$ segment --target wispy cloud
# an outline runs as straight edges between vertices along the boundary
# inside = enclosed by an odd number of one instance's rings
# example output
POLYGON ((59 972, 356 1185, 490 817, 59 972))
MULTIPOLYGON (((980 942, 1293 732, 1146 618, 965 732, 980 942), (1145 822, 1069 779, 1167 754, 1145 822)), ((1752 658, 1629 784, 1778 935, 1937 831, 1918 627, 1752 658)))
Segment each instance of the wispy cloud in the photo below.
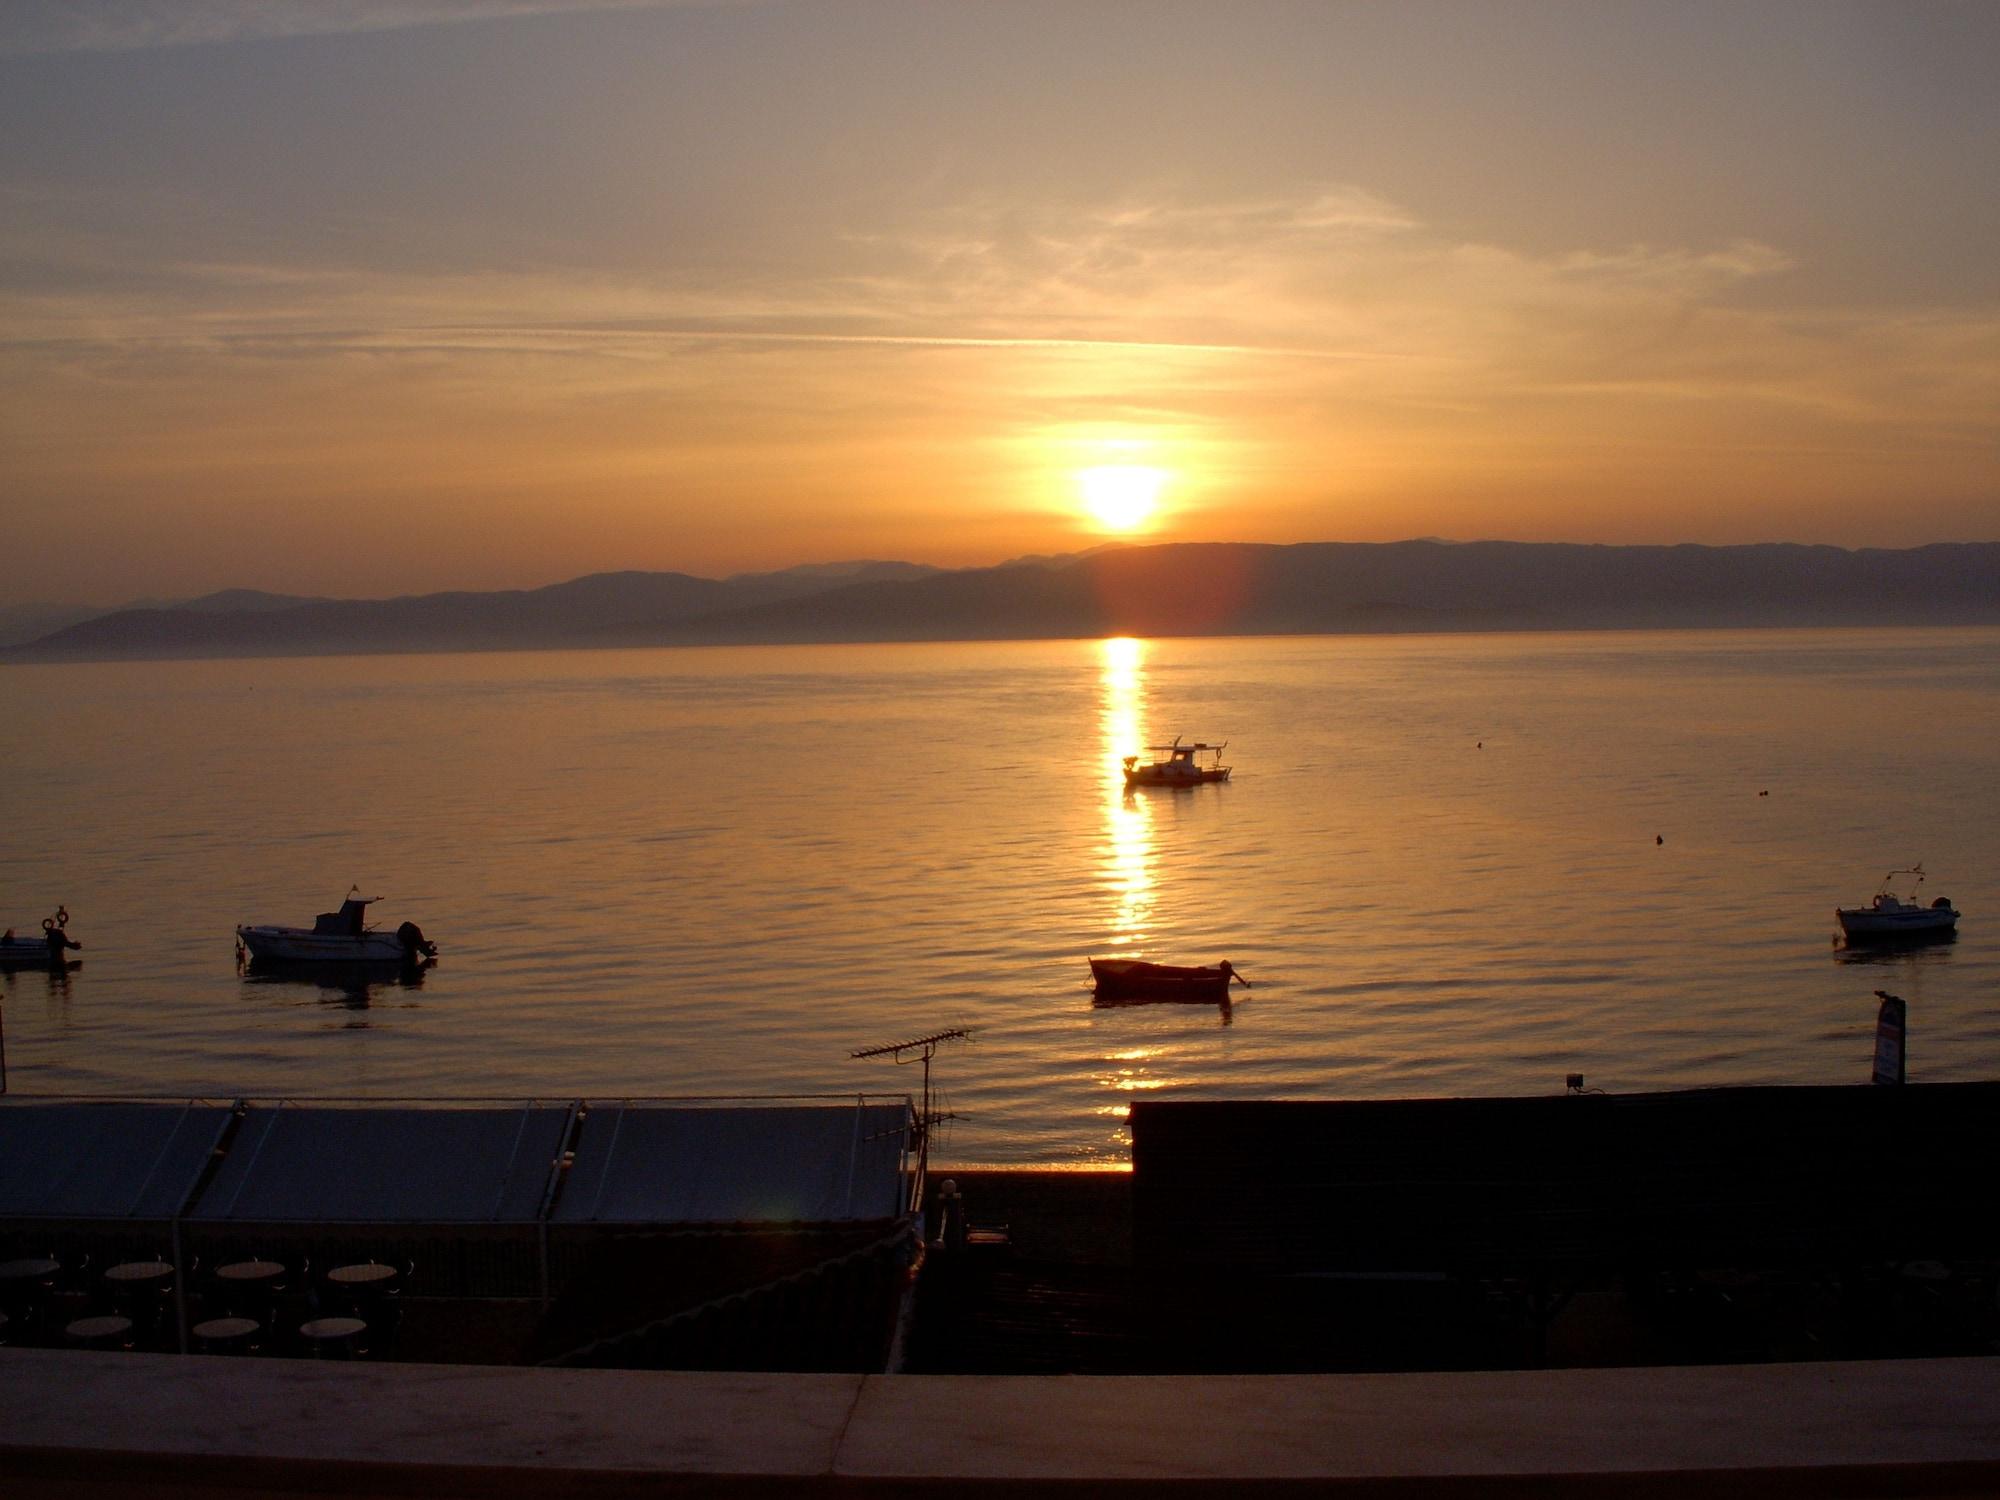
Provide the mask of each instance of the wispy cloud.
POLYGON ((122 51, 288 38, 354 34, 535 15, 660 8, 703 0, 8 0, 0 9, 0 56, 99 51, 122 51))
MULTIPOLYGON (((57 222, 96 223, 86 203, 13 196, 41 225, 0 223, 0 438, 60 485, 114 469, 120 484, 395 495, 428 486, 615 493, 636 510, 663 486, 692 492, 838 495, 840 506, 879 503, 879 491, 950 497, 982 513, 1044 491, 1078 434, 1151 433, 1188 473, 1280 496, 1306 514, 1342 484, 1432 497, 1417 530, 1478 527, 1480 497, 1550 507, 1542 523, 1586 491, 1612 510, 1635 474, 1661 492, 1758 493, 1777 485, 1807 514, 1862 465, 1897 466, 1895 484, 1967 493, 2000 434, 2000 310, 1812 306, 1783 247, 1736 241, 1711 246, 1573 246, 1555 252, 1468 241, 1364 190, 1310 185, 1291 198, 1206 204, 1170 193, 1070 206, 986 202, 924 210, 800 249, 792 259, 727 264, 720 256, 613 270, 582 257, 447 272, 330 259, 325 244, 291 257, 160 256, 152 243, 57 222), (1823 456, 1775 474, 1771 454, 1823 456)), ((1272 498, 1268 529, 1315 531, 1272 498)))
MULTIPOLYGON (((1167 195, 1065 207, 990 202, 923 214, 899 229, 849 235, 840 272, 684 264, 613 276, 591 266, 469 270, 427 275, 336 262, 167 261, 108 236, 79 234, 45 244, 38 266, 69 265, 76 279, 9 274, 0 301, 8 346, 24 357, 82 361, 92 347, 162 357, 175 348, 229 359, 355 353, 490 358, 552 356, 600 363, 611 386, 644 379, 634 366, 720 349, 995 351, 1115 362, 1128 386, 1189 407, 1227 386, 1263 394, 1283 385, 1331 399, 1465 413, 1529 400, 1728 400, 1815 405, 1857 416, 1895 407, 1898 382, 1984 354, 1964 318, 1933 324, 1793 307, 1774 312, 1737 304, 1737 289, 1784 275, 1794 263, 1782 249, 1745 241, 1708 249, 1632 246, 1532 255, 1495 245, 1451 241, 1394 203, 1350 185, 1318 185, 1288 199, 1202 204, 1167 195), (1320 364, 1320 375, 1264 377, 1257 364, 1320 364), (1190 384, 1187 360, 1206 361, 1210 374, 1190 384)), ((33 235, 0 232, 0 266, 24 264, 33 235)))

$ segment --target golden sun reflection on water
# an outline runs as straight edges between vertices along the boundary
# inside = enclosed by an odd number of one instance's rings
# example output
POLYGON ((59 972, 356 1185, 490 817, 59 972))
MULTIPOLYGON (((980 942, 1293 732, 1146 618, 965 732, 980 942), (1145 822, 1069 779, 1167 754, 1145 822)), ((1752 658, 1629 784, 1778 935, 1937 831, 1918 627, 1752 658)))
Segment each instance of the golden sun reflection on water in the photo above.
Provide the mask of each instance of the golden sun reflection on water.
MULTIPOLYGON (((1145 752, 1145 668, 1147 642, 1122 636, 1100 642, 1102 753, 1106 777, 1104 797, 1106 832, 1102 869, 1114 903, 1109 924, 1114 949, 1138 949, 1148 935, 1154 900, 1152 800, 1132 794, 1124 785, 1122 758, 1145 752)), ((1109 1142, 1117 1151, 1129 1150, 1129 1108, 1131 1096, 1162 1087, 1166 1081, 1153 1070, 1159 1047, 1126 1045, 1107 1052, 1095 1072, 1095 1084, 1110 1094, 1093 1112, 1112 1126, 1109 1142)))
MULTIPOLYGON (((1154 1046, 1134 1046, 1107 1053, 1097 1081, 1100 1086, 1123 1093, 1148 1091, 1164 1087, 1168 1080, 1154 1074, 1150 1065, 1164 1050, 1154 1046)), ((1113 1111, 1122 1113, 1125 1107, 1121 1104, 1113 1107, 1113 1111)))
POLYGON ((1125 787, 1121 766, 1124 756, 1141 753, 1144 747, 1144 673, 1146 642, 1121 636, 1100 642, 1102 752, 1106 778, 1105 808, 1107 837, 1102 868, 1116 904, 1110 922, 1114 947, 1130 948, 1144 939, 1153 902, 1151 806, 1147 799, 1131 796, 1125 787))
POLYGON ((1098 1079, 1100 1085, 1121 1093, 1145 1092, 1166 1087, 1169 1080, 1160 1077, 1146 1076, 1142 1069, 1128 1067, 1114 1070, 1098 1079))

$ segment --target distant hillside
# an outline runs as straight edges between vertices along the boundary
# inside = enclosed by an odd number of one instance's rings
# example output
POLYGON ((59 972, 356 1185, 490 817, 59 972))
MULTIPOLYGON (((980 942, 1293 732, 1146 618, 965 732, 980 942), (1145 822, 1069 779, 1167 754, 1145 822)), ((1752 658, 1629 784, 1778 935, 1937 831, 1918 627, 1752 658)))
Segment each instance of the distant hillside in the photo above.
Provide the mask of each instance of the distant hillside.
POLYGON ((813 589, 858 581, 903 580, 933 575, 943 571, 935 566, 898 561, 868 560, 800 565, 774 572, 735 574, 723 581, 732 584, 750 584, 791 589, 813 589))
POLYGON ((72 660, 527 649, 598 644, 591 632, 630 621, 669 621, 692 615, 764 604, 864 579, 917 577, 936 571, 916 564, 867 562, 788 570, 720 581, 676 573, 631 571, 597 574, 530 591, 452 592, 378 600, 304 599, 249 590, 228 590, 176 605, 100 613, 0 654, 5 660, 72 660))
POLYGON ((305 598, 244 589, 230 589, 187 601, 140 601, 116 607, 42 604, 0 606, 0 648, 24 645, 82 622, 115 614, 146 610, 170 611, 231 612, 277 609, 313 601, 305 598))
POLYGON ((294 596, 240 588, 220 591, 165 607, 178 610, 205 613, 246 613, 275 611, 303 605, 338 602, 319 596, 294 596))
POLYGON ((32 604, 0 605, 0 649, 31 642, 83 620, 110 612, 100 607, 86 605, 32 604))
POLYGON ((126 610, 83 621, 1 654, 4 660, 321 654, 725 643, 1525 629, 2000 624, 2000 543, 1939 544, 1898 551, 1796 545, 1628 547, 1492 542, 1185 544, 1119 548, 950 572, 894 561, 821 565, 715 580, 674 573, 603 573, 532 591, 443 593, 386 600, 299 601, 238 590, 170 609, 126 610))
POLYGON ((721 641, 875 640, 1526 629, 1751 627, 1787 625, 2000 624, 2000 543, 1941 544, 1897 552, 1778 544, 1734 547, 1621 547, 1493 542, 1422 542, 1386 544, 1191 544, 1121 548, 1041 567, 1014 566, 950 573, 910 582, 859 584, 791 600, 602 632, 625 644, 721 641))

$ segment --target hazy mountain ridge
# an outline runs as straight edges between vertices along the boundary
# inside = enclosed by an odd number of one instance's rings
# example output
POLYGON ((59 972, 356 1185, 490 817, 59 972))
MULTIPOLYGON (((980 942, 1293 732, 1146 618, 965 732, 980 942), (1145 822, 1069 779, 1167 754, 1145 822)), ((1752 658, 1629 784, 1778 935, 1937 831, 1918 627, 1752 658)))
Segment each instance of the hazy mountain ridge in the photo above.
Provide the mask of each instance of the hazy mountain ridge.
POLYGON ((1426 540, 1395 543, 1196 543, 1111 547, 1077 555, 954 571, 896 562, 815 565, 717 580, 666 572, 599 573, 534 590, 441 593, 382 600, 304 600, 234 590, 173 608, 122 611, 83 621, 1 654, 11 660, 327 654, 726 643, 1458 630, 2000 623, 2000 543, 1941 543, 1899 551, 1786 544, 1649 547, 1426 540))
POLYGON ((28 603, 13 605, 0 605, 0 649, 26 644, 85 620, 112 612, 100 606, 28 603))
MULTIPOLYGON (((303 605, 340 602, 325 596, 301 596, 272 593, 255 589, 233 588, 218 591, 192 599, 158 606, 163 609, 210 613, 243 613, 266 612, 287 609, 303 605)), ((151 607, 136 602, 126 608, 133 609, 151 607)))
MULTIPOLYGON (((88 620, 30 644, 13 655, 72 657, 217 656, 523 648, 548 645, 589 627, 640 616, 661 618, 746 601, 744 592, 717 581, 674 573, 628 572, 592 575, 539 589, 484 592, 456 591, 379 600, 316 600, 272 608, 127 610, 88 620)), ((752 588, 749 598, 782 597, 782 591, 752 588)))
POLYGON ((717 580, 671 572, 624 571, 594 574, 532 590, 454 591, 372 600, 305 598, 237 588, 170 605, 102 612, 0 653, 0 658, 17 660, 294 655, 544 648, 593 644, 582 636, 593 630, 634 620, 663 621, 698 613, 759 605, 864 579, 921 577, 938 571, 920 563, 870 562, 819 565, 717 580))
POLYGON ((209 613, 243 613, 287 608, 307 603, 332 601, 313 597, 276 594, 252 589, 226 589, 188 600, 135 600, 119 606, 76 604, 31 604, 0 606, 0 649, 28 644, 77 624, 118 613, 189 611, 209 613))
POLYGON ((723 614, 619 628, 604 634, 626 644, 704 641, 870 640, 1373 631, 2000 623, 2000 543, 1942 544, 1896 552, 1770 543, 1739 547, 1615 547, 1537 543, 1175 544, 1094 553, 1041 569, 1007 567, 948 574, 910 584, 865 584, 723 614))
POLYGON ((859 560, 843 562, 803 564, 776 571, 732 574, 722 581, 732 584, 752 584, 801 588, 854 581, 859 578, 878 579, 911 579, 946 571, 933 565, 891 560, 859 560))

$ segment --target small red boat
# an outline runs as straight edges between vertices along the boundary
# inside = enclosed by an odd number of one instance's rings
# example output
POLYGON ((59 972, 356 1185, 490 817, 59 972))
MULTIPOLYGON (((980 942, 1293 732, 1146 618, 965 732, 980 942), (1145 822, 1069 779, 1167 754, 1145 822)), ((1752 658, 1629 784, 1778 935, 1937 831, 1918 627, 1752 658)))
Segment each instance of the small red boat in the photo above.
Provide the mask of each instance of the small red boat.
POLYGON ((1092 958, 1088 961, 1100 999, 1142 999, 1217 1002, 1226 1000, 1231 980, 1250 988, 1249 981, 1236 972, 1227 959, 1213 967, 1164 965, 1137 960, 1092 958))

